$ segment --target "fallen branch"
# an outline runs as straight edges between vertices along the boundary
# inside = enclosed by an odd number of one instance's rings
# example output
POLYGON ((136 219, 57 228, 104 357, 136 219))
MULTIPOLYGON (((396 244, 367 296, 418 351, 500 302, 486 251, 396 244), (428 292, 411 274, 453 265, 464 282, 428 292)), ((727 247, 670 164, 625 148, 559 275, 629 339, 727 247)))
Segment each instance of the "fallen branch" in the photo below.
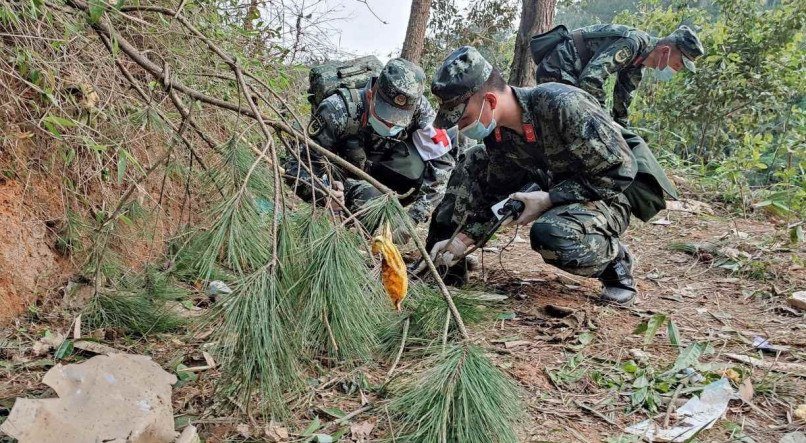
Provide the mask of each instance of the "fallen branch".
MULTIPOLYGON (((177 79, 170 78, 168 70, 154 63, 115 30, 105 15, 89 25, 109 39, 117 42, 119 49, 133 61, 159 80, 165 88, 179 91, 198 101, 221 108, 258 120, 263 120, 262 124, 291 135, 335 164, 370 184, 384 194, 400 198, 395 192, 356 166, 313 141, 291 126, 281 121, 272 120, 260 114, 256 108, 248 109, 236 104, 207 95, 193 88, 187 86, 177 79)), ((186 20, 179 11, 174 11, 166 8, 146 6, 128 6, 121 8, 121 12, 139 11, 160 13, 178 21, 187 29, 206 44, 209 48, 236 71, 251 77, 235 60, 186 20)), ((417 237, 416 232, 411 232, 414 242, 435 279, 463 338, 469 340, 469 334, 448 290, 441 278, 422 241, 417 237)), ((82 0, 67 0, 67 4, 89 14, 89 5, 82 0)), ((247 96, 247 101, 253 105, 251 98, 247 96)))

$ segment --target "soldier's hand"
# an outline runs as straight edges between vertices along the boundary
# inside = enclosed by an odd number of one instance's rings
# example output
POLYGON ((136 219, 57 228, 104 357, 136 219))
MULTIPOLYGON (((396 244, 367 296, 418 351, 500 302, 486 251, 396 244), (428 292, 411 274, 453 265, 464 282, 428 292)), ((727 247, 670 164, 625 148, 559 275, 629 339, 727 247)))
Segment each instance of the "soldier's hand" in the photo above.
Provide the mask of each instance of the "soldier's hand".
POLYGON ((544 191, 533 191, 535 192, 522 193, 518 192, 511 195, 510 198, 524 202, 525 208, 515 223, 521 225, 525 225, 534 221, 547 210, 551 208, 552 204, 548 193, 544 191))
POLYGON ((330 192, 331 196, 328 197, 327 207, 335 211, 341 210, 341 205, 344 205, 344 184, 340 181, 334 181, 330 192), (334 199, 341 203, 340 206, 334 199))
MULTIPOLYGON (((429 255, 436 266, 444 266, 448 267, 452 266, 458 262, 460 257, 464 255, 472 241, 462 233, 452 239, 448 239, 437 242, 432 248, 429 255)), ((420 273, 428 267, 424 259, 414 273, 420 273)))

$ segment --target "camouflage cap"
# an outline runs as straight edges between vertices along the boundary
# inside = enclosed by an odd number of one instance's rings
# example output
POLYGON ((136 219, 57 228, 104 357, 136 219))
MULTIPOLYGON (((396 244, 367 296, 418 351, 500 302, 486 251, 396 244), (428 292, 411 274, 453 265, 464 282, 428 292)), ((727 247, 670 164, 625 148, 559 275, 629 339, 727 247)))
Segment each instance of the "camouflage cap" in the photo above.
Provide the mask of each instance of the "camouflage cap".
POLYGON ((377 80, 377 93, 374 102, 374 110, 377 117, 391 124, 405 127, 409 126, 424 91, 425 77, 424 71, 418 66, 406 60, 400 58, 396 58, 389 61, 383 68, 377 80))
POLYGON ((472 46, 463 46, 450 54, 437 71, 431 85, 431 91, 436 97, 440 104, 434 125, 439 128, 449 128, 455 125, 462 116, 465 110, 467 100, 477 92, 489 77, 493 69, 491 64, 472 46))
POLYGON ((686 68, 692 72, 696 72, 696 69, 694 61, 701 56, 704 55, 704 48, 696 34, 689 26, 682 25, 675 30, 669 37, 674 41, 676 46, 681 52, 683 56, 683 61, 686 68))

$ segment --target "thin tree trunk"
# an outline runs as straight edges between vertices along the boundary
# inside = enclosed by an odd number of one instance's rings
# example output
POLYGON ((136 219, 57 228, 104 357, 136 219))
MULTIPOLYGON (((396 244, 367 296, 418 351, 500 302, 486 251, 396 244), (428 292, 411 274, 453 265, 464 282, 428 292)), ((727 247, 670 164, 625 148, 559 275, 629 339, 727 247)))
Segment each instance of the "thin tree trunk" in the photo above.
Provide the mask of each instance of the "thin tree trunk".
POLYGON ((427 24, 429 17, 432 0, 412 0, 411 10, 406 35, 401 53, 401 57, 414 63, 419 64, 422 55, 427 24))
POLYGON ((523 0, 522 5, 521 20, 516 40, 513 59, 510 70, 509 84, 517 86, 535 86, 534 72, 536 67, 530 53, 529 43, 532 36, 548 31, 552 27, 555 14, 557 0, 523 0))
POLYGON ((250 4, 243 22, 243 28, 246 30, 253 30, 253 20, 259 16, 258 4, 258 0, 250 0, 250 4))

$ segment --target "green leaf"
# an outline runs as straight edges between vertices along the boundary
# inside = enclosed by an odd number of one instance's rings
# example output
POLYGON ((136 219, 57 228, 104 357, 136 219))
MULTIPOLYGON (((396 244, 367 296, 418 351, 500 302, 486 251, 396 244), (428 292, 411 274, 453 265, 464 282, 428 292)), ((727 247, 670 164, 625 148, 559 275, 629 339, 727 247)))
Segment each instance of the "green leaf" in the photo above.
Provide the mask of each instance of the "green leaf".
POLYGON ((675 323, 670 319, 667 324, 667 333, 669 337, 670 344, 673 346, 678 347, 680 346, 680 338, 678 329, 675 323))
POLYGON ((336 407, 332 407, 328 408, 322 408, 321 410, 329 415, 330 415, 335 418, 342 418, 347 414, 344 411, 336 407))
POLYGON ((655 335, 658 330, 667 320, 667 316, 664 314, 655 314, 649 319, 644 336, 643 342, 645 345, 650 344, 653 340, 655 335))
POLYGON ((314 435, 311 441, 315 442, 316 443, 333 443, 335 439, 331 436, 327 434, 317 434, 315 435, 314 435))
POLYGON ((105 11, 105 3, 101 0, 91 0, 89 6, 89 19, 90 23, 94 24, 98 22, 105 11))
POLYGON ((60 345, 56 350, 54 354, 54 358, 58 360, 63 359, 72 354, 73 348, 73 344, 72 340, 66 339, 60 345))
POLYGON ((694 366, 698 361, 701 356, 705 353, 708 348, 708 343, 702 342, 694 342, 682 350, 680 352, 672 368, 666 373, 676 373, 683 369, 694 366))
POLYGON ((321 423, 319 417, 315 417, 315 418, 310 424, 302 433, 303 436, 310 436, 319 429, 321 428, 321 423))
POLYGON ((178 379, 183 382, 194 381, 197 379, 197 375, 191 371, 187 371, 188 367, 184 364, 180 364, 176 366, 175 371, 178 379))
POLYGON ((634 374, 639 369, 637 364, 632 360, 623 363, 621 367, 623 371, 628 372, 626 373, 634 374))
POLYGON ((496 318, 499 320, 511 320, 515 318, 516 316, 517 315, 513 312, 510 312, 506 313, 502 313, 498 314, 496 318))
POLYGON ((125 175, 127 160, 128 156, 122 153, 118 156, 117 171, 117 180, 118 184, 122 184, 122 180, 125 175))

